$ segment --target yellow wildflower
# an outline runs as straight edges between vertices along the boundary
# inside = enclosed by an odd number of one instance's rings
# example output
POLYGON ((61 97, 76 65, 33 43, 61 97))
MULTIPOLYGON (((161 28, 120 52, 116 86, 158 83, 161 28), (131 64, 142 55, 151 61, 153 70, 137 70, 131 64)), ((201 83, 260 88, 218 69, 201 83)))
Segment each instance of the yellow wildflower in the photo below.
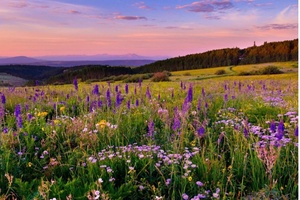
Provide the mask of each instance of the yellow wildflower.
POLYGON ((65 111, 65 107, 63 106, 64 107, 60 107, 60 112, 64 112, 65 111))
POLYGON ((38 112, 37 116, 39 117, 43 117, 47 116, 48 112, 38 112))
POLYGON ((27 166, 30 167, 32 166, 32 163, 30 162, 28 162, 27 166))
POLYGON ((106 124, 107 124, 106 120, 102 120, 95 125, 99 126, 101 128, 105 128, 106 124))
POLYGON ((190 176, 188 178, 189 183, 190 182, 194 179, 190 176))
POLYGON ((53 121, 54 125, 56 125, 60 123, 60 121, 56 119, 54 120, 53 121))

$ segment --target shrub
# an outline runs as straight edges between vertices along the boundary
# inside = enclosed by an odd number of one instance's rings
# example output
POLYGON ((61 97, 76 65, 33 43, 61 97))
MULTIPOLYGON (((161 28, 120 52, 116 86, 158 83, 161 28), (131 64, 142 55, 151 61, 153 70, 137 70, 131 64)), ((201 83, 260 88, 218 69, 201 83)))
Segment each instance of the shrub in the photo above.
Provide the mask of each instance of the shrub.
POLYGON ((279 69, 279 68, 275 66, 268 66, 266 67, 259 71, 261 72, 259 74, 265 75, 268 74, 279 74, 284 73, 280 70, 279 69))
POLYGON ((226 71, 223 69, 219 69, 221 70, 217 70, 215 73, 215 75, 221 75, 226 74, 226 71))
POLYGON ((170 81, 168 74, 167 74, 163 72, 157 72, 157 74, 156 72, 152 78, 152 81, 155 82, 166 81, 170 81))

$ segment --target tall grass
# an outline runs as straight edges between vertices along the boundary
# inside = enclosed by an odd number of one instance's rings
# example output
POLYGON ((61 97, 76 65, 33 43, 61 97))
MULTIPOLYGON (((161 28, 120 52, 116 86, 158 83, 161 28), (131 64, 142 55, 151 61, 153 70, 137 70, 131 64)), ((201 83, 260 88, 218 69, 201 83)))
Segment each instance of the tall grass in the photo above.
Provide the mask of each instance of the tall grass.
POLYGON ((127 94, 125 83, 96 83, 89 85, 79 83, 78 92, 73 85, 18 88, 1 88, 1 95, 5 95, 7 101, 1 104, 1 123, 0 192, 1 198, 12 199, 177 199, 208 199, 277 198, 296 199, 298 194, 298 171, 297 167, 298 157, 298 137, 294 134, 298 122, 297 85, 297 78, 286 79, 280 74, 278 79, 255 78, 251 80, 241 78, 234 80, 226 78, 189 82, 131 83, 127 94), (272 166, 261 156, 263 151, 272 161, 272 166), (15 105, 21 105, 21 114, 16 116, 15 105), (275 133, 269 127, 273 119, 276 127, 275 133), (284 131, 280 132, 280 122, 284 123, 284 131), (99 85, 99 92, 95 91, 95 84, 99 85))

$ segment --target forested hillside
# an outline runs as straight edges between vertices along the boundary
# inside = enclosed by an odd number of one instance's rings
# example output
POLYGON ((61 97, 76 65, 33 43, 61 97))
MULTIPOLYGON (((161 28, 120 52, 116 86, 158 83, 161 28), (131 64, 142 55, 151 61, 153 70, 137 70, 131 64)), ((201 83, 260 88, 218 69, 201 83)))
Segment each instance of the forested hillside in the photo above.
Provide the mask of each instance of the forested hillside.
POLYGON ((298 60, 298 39, 289 41, 275 42, 267 43, 266 41, 263 45, 259 46, 254 45, 254 46, 245 49, 233 48, 222 49, 218 50, 214 50, 202 53, 167 59, 167 60, 158 61, 151 64, 148 64, 135 69, 135 73, 148 73, 167 70, 168 71, 174 71, 196 69, 208 68, 222 66, 226 66, 244 64, 252 64, 270 62, 280 62, 293 60, 298 60))
POLYGON ((92 66, 89 65, 85 66, 79 66, 65 69, 63 73, 56 76, 52 77, 47 80, 47 83, 72 83, 72 82, 75 77, 82 80, 83 81, 95 79, 99 80, 100 79, 111 76, 115 75, 128 74, 132 74, 133 72, 131 68, 125 67, 114 67, 98 65, 97 66, 91 65, 92 66))

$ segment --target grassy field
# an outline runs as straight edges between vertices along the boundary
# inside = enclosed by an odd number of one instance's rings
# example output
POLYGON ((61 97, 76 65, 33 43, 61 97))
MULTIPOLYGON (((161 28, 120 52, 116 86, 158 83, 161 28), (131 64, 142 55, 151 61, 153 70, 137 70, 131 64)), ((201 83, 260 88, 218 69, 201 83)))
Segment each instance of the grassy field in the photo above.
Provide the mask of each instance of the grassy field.
MULTIPOLYGON (((128 84, 118 82, 112 83, 102 82, 87 84, 75 80, 73 85, 1 88, 0 117, 1 122, 0 133, 0 199, 160 199, 298 199, 298 72, 275 75, 237 76, 233 73, 228 76, 214 76, 215 71, 223 68, 196 70, 180 72, 172 72, 174 81, 153 83, 148 81, 128 84), (199 76, 206 76, 206 79, 196 80, 199 76)), ((229 73, 236 68, 223 67, 229 73)), ((279 66, 292 67, 294 63, 279 66)))
POLYGON ((265 68, 263 67, 271 66, 275 66, 285 73, 298 73, 298 62, 279 62, 275 63, 267 63, 251 65, 245 65, 221 67, 211 68, 207 69, 203 69, 189 70, 172 72, 172 76, 169 78, 173 81, 184 80, 186 80, 184 81, 197 79, 199 80, 213 78, 223 76, 230 76, 237 75, 242 72, 249 72, 259 70, 265 68), (217 70, 225 70, 225 74, 223 75, 216 75, 217 70))

